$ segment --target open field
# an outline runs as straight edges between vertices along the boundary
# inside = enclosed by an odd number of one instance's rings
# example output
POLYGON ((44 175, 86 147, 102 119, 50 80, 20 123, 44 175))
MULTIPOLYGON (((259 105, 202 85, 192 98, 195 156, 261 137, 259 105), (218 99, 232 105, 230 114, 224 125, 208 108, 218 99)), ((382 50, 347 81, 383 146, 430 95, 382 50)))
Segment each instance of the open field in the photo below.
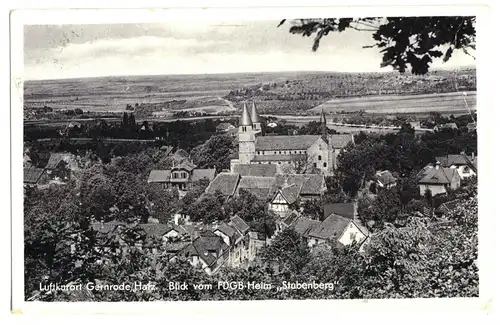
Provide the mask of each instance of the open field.
MULTIPOLYGON (((261 113, 280 115, 305 115, 309 113, 318 114, 322 108, 329 114, 350 114, 362 111, 368 114, 413 114, 426 115, 432 111, 438 111, 443 114, 454 114, 467 112, 464 99, 471 110, 476 110, 476 91, 466 90, 467 96, 461 92, 446 92, 453 88, 442 86, 450 82, 449 73, 441 72, 427 76, 402 76, 393 73, 381 74, 347 74, 320 72, 287 72, 285 73, 262 73, 206 75, 148 76, 110 77, 75 79, 28 81, 24 85, 24 105, 27 109, 48 106, 55 110, 80 109, 84 111, 103 112, 125 112, 127 106, 143 117, 170 117, 176 112, 193 112, 213 114, 225 111, 235 112, 241 105, 241 100, 255 100, 261 113), (353 91, 359 87, 374 87, 383 82, 389 93, 377 95, 353 91), (337 92, 353 94, 332 99, 337 92), (394 89, 399 89, 404 92, 400 94, 390 93, 394 89), (433 89, 435 84, 437 93, 424 93, 433 89), (273 86, 266 90, 262 87, 269 84, 273 86), (403 93, 415 91, 417 94, 403 93)), ((462 72, 458 80, 462 82, 461 88, 474 86, 475 70, 462 72)))
MULTIPOLYGON (((38 107, 46 105, 57 110, 80 108, 85 111, 115 112, 124 111, 127 104, 134 105, 138 103, 157 105, 159 110, 169 102, 175 100, 205 100, 209 102, 218 101, 217 105, 224 106, 230 106, 221 97, 227 95, 231 89, 255 84, 261 82, 269 82, 277 80, 286 80, 297 76, 297 72, 289 72, 285 73, 270 73, 203 75, 153 76, 135 76, 73 79, 27 81, 24 85, 24 106, 29 107, 38 107)), ((181 107, 184 109, 215 105, 211 103, 203 106, 198 103, 190 107, 181 107)))
POLYGON ((477 95, 475 91, 469 91, 466 96, 461 92, 433 94, 413 95, 368 96, 357 98, 342 98, 330 100, 310 110, 318 113, 323 109, 327 114, 334 113, 344 113, 363 111, 367 113, 378 114, 396 114, 405 113, 409 114, 422 113, 428 113, 434 111, 445 113, 453 113, 468 112, 467 106, 472 110, 476 110, 476 105, 477 95))

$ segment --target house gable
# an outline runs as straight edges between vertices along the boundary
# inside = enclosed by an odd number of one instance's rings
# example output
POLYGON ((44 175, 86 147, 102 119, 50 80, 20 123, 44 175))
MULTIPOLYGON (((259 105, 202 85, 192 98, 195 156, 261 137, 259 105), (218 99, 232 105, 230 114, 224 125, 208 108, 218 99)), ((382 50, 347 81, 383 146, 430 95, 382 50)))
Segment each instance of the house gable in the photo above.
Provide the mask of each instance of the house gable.
POLYGON ((285 198, 281 192, 281 190, 279 190, 274 197, 271 203, 274 204, 290 204, 285 198))

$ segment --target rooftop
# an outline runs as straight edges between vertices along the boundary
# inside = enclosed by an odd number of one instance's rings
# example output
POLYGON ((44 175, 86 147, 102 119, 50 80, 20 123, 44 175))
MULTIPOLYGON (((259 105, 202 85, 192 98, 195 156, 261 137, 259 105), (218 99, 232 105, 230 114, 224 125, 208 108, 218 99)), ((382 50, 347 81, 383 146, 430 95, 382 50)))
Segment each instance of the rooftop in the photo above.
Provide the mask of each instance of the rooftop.
POLYGON ((335 214, 349 219, 354 219, 355 217, 355 205, 352 203, 332 203, 328 204, 325 204, 323 209, 325 218, 329 217, 331 214, 335 214))
POLYGON ((386 171, 381 171, 376 173, 375 175, 375 179, 377 180, 385 186, 393 183, 397 181, 396 177, 393 176, 389 171, 385 170, 386 171))
POLYGON ((354 143, 354 138, 352 134, 331 134, 329 135, 328 136, 328 141, 329 147, 333 148, 334 149, 341 149, 348 145, 347 144, 351 142, 354 143))
POLYGON ((298 217, 292 224, 293 229, 301 236, 304 237, 308 237, 311 232, 318 227, 321 223, 320 221, 311 219, 306 217, 298 217))
POLYGON ((242 176, 254 176, 269 177, 273 177, 277 172, 277 166, 274 164, 238 164, 233 167, 234 173, 238 173, 242 176))
POLYGON ((250 228, 249 226, 244 220, 237 216, 233 216, 235 217, 232 217, 229 223, 232 226, 240 232, 240 233, 245 234, 250 228))
POLYGON ((259 162, 266 161, 264 162, 271 161, 300 161, 304 159, 306 159, 307 156, 303 154, 278 154, 274 155, 255 155, 253 159, 251 160, 254 162, 259 162))
POLYGON ((265 136, 257 137, 256 140, 255 149, 258 151, 265 151, 288 150, 306 150, 318 140, 322 136, 316 135, 297 135, 293 136, 265 136))
POLYGON ((45 167, 45 169, 56 169, 61 161, 66 161, 67 158, 69 158, 70 154, 60 153, 52 153, 45 167))
POLYGON ((331 214, 328 218, 323 221, 319 226, 309 233, 309 236, 312 237, 322 239, 338 239, 341 235, 344 230, 347 226, 352 220, 344 217, 333 214, 331 214))
POLYGON ((149 175, 148 179, 148 183, 163 182, 168 182, 170 179, 170 170, 152 170, 149 175))
POLYGON ((37 168, 33 166, 29 167, 25 167, 23 170, 24 174, 24 183, 33 184, 37 184, 40 179, 45 171, 45 170, 41 168, 37 168))
POLYGON ((206 193, 211 194, 215 194, 216 192, 220 192, 226 196, 231 196, 234 194, 239 181, 240 175, 231 173, 219 173, 213 180, 206 189, 206 193))
POLYGON ((437 167, 433 167, 429 166, 419 173, 421 176, 419 183, 426 184, 450 184, 452 180, 455 176, 459 177, 456 168, 437 167))
POLYGON ((202 179, 205 178, 211 181, 214 179, 216 171, 215 169, 195 169, 194 171, 193 169, 191 181, 197 181, 202 179))

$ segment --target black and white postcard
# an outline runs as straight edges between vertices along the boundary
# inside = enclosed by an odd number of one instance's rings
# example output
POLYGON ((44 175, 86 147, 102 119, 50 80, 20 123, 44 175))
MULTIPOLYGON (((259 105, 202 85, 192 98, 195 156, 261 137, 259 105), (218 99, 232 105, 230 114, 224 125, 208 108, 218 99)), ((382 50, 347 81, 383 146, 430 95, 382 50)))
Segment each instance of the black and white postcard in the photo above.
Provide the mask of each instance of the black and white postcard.
POLYGON ((12 112, 13 120, 12 169, 14 250, 14 300, 21 310, 49 302, 103 302, 138 302, 146 304, 186 301, 277 301, 352 304, 358 309, 389 299, 395 304, 425 297, 429 307, 456 297, 455 306, 470 305, 477 309, 486 308, 490 293, 481 268, 488 269, 488 247, 478 255, 479 225, 495 214, 484 214, 477 186, 488 178, 487 153, 478 141, 485 105, 476 66, 487 49, 479 33, 484 12, 476 7, 435 10, 385 10, 381 7, 371 10, 278 10, 240 9, 186 10, 18 11, 12 15, 12 112))

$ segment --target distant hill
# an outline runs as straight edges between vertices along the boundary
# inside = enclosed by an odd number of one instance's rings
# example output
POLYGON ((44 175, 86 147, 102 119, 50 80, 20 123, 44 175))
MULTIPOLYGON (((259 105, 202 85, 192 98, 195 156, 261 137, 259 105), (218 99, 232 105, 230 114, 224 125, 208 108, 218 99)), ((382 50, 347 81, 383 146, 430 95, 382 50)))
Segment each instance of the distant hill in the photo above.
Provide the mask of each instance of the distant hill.
POLYGON ((402 74, 396 72, 382 73, 311 73, 288 79, 266 83, 258 83, 248 86, 232 89, 225 98, 236 103, 247 100, 253 100, 257 102, 261 111, 265 113, 281 113, 286 109, 289 113, 304 111, 332 99, 341 98, 351 98, 371 96, 397 95, 412 95, 472 91, 476 91, 476 68, 465 68, 454 71, 444 70, 434 70, 423 76, 416 76, 408 73, 402 74))

